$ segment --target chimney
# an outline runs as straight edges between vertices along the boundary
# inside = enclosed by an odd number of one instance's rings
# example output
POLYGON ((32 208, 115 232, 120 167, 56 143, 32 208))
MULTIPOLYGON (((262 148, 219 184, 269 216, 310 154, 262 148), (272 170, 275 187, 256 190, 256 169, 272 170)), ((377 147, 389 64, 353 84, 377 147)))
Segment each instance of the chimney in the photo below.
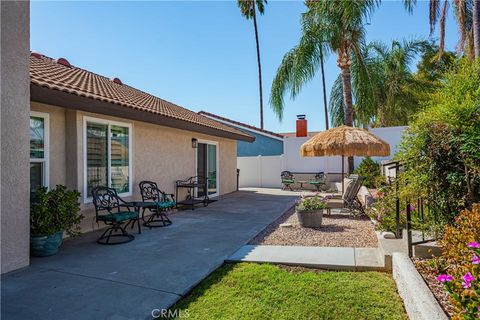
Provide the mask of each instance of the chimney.
POLYGON ((300 115, 297 115, 296 126, 296 137, 307 137, 308 133, 307 128, 307 121, 304 114, 300 115))

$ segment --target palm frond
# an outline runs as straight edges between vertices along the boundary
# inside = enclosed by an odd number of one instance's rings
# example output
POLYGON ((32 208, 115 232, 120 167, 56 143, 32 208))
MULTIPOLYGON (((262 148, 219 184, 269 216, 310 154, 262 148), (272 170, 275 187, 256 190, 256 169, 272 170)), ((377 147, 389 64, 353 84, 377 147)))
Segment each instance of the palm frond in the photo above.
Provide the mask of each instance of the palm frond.
POLYGON ((329 110, 331 125, 332 127, 336 127, 340 126, 344 124, 344 113, 345 107, 344 102, 342 81, 340 75, 335 80, 331 89, 330 95, 329 106, 329 110))
POLYGON ((272 85, 270 97, 270 104, 274 112, 277 116, 279 120, 282 120, 284 107, 284 95, 289 91, 291 99, 295 99, 300 92, 304 85, 311 81, 318 70, 321 61, 329 51, 328 47, 321 37, 318 31, 319 27, 315 24, 314 17, 304 13, 302 28, 302 35, 298 45, 289 51, 283 58, 281 64, 278 69, 272 85))
POLYGON ((417 1, 415 0, 403 0, 404 7, 410 15, 411 14, 413 13, 413 10, 416 5, 417 1))

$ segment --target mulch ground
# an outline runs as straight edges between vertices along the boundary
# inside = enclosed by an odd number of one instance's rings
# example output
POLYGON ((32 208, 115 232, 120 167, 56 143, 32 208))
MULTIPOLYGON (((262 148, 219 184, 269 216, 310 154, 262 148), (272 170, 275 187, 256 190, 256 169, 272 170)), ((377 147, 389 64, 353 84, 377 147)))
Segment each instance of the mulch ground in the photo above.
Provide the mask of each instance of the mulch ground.
POLYGON ((437 281, 436 277, 437 275, 436 271, 431 264, 431 260, 423 259, 415 259, 414 257, 413 262, 417 269, 441 306, 446 313, 451 317, 454 315, 454 307, 451 303, 445 290, 444 289, 444 285, 437 281))
POLYGON ((307 246, 340 247, 379 247, 373 225, 368 217, 364 216, 352 216, 347 213, 336 213, 333 210, 331 215, 323 214, 322 228, 300 228, 294 208, 292 208, 276 221, 271 224, 263 231, 253 239, 248 244, 261 245, 307 246), (284 223, 292 224, 290 227, 280 227, 284 223))

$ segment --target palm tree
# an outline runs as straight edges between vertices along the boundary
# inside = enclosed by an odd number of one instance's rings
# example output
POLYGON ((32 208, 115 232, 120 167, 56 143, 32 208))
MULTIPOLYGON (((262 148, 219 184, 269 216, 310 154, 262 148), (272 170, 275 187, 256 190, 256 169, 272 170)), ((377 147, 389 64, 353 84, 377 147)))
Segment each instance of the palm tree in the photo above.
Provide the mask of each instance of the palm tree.
MULTIPOLYGON (((360 126, 391 126, 407 124, 409 118, 419 107, 419 94, 427 89, 429 82, 418 77, 411 71, 411 67, 417 55, 426 51, 432 45, 422 40, 399 41, 393 40, 390 46, 377 42, 373 42, 363 49, 363 55, 364 63, 360 66, 354 58, 351 68, 353 93, 355 98, 355 125, 360 126), (365 69, 368 74, 370 86, 364 86, 365 69)), ((339 98, 339 93, 343 90, 340 75, 332 88, 330 103, 330 114, 339 115, 344 106, 343 100, 339 98)), ((334 122, 338 125, 338 115, 334 122)))
MULTIPOLYGON (((471 59, 474 57, 480 57, 480 1, 478 0, 452 0, 453 7, 459 30, 460 37, 457 48, 458 52, 466 52, 468 58, 471 59)), ((446 20, 448 9, 450 5, 448 0, 443 0, 442 5, 439 0, 430 0, 429 4, 429 13, 430 33, 433 33, 438 22, 440 34, 439 45, 440 50, 439 54, 439 58, 441 57, 444 50, 445 36, 446 20)))
POLYGON ((260 14, 264 14, 264 8, 267 3, 267 0, 237 0, 238 7, 240 8, 242 16, 243 16, 248 20, 253 18, 254 29, 255 35, 257 56, 258 72, 259 83, 260 103, 260 126, 262 130, 264 128, 263 115, 263 96, 262 83, 261 66, 260 53, 259 42, 257 21, 256 14, 257 9, 260 14))
MULTIPOLYGON (((361 48, 364 42, 365 26, 365 20, 368 19, 380 2, 375 0, 352 1, 350 0, 339 0, 335 1, 307 1, 307 6, 309 9, 303 16, 304 25, 315 26, 315 34, 324 41, 331 51, 337 53, 337 64, 341 71, 341 79, 343 92, 344 110, 344 125, 353 126, 353 103, 352 88, 350 68, 352 64, 352 57, 355 56, 360 64, 363 64, 361 48)), ((348 157, 348 171, 350 174, 353 170, 353 157, 348 157)))
POLYGON ((474 54, 475 58, 480 58, 480 0, 472 0, 472 20, 473 36, 473 40, 474 54))
POLYGON ((322 85, 325 119, 325 128, 329 129, 325 78, 324 63, 324 59, 328 52, 328 48, 322 40, 314 34, 314 28, 305 23, 302 30, 303 31, 298 45, 285 54, 278 69, 272 85, 270 97, 270 103, 276 115, 282 121, 284 106, 284 96, 286 91, 290 91, 290 96, 293 100, 301 90, 304 84, 308 83, 312 79, 319 68, 320 68, 322 79, 322 85))

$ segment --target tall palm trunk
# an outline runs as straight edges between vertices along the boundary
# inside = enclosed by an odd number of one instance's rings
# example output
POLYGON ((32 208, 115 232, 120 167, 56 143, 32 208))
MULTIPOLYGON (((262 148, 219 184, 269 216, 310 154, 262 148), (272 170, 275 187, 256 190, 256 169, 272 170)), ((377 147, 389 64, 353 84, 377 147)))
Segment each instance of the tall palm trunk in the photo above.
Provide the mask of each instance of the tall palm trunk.
POLYGON ((263 95, 262 84, 261 67, 260 54, 259 41, 257 24, 255 4, 253 4, 253 18, 255 35, 256 43, 257 56, 258 72, 259 82, 260 104, 260 128, 262 129, 264 128, 263 115, 263 95))
POLYGON ((474 49, 474 54, 475 58, 480 58, 480 0, 474 0, 473 3, 472 13, 473 19, 473 29, 474 49))
MULTIPOLYGON (((350 63, 347 62, 339 64, 341 71, 341 76, 343 88, 343 93, 345 109, 344 124, 348 126, 353 126, 353 103, 351 82, 350 63)), ((350 175, 353 171, 354 167, 354 161, 353 157, 348 157, 348 162, 347 171, 350 175)))
POLYGON ((323 50, 320 46, 320 62, 321 68, 322 84, 323 92, 324 108, 325 120, 326 126, 326 130, 330 129, 329 128, 328 111, 327 105, 326 86, 325 81, 324 62, 323 50))

